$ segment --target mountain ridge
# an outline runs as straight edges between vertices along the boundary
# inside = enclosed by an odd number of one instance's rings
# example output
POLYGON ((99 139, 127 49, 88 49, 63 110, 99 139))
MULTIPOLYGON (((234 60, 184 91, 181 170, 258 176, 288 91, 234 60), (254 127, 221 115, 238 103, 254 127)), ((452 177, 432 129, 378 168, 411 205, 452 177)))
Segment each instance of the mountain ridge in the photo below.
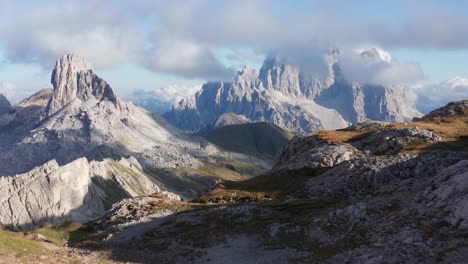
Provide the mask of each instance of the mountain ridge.
MULTIPOLYGON (((196 93, 175 103, 170 110, 163 115, 167 119, 173 124, 181 129, 189 131, 196 131, 202 127, 211 123, 219 116, 227 112, 243 115, 253 121, 268 121, 296 133, 306 133, 321 129, 332 129, 343 128, 352 123, 363 121, 370 119, 379 121, 398 122, 409 121, 413 118, 421 115, 415 107, 409 94, 402 87, 394 85, 369 85, 346 81, 339 64, 339 50, 335 49, 327 53, 324 59, 328 66, 328 76, 322 77, 310 77, 314 74, 303 71, 300 67, 285 63, 283 59, 277 56, 267 56, 259 72, 246 66, 239 72, 232 82, 208 82, 196 93)), ((373 51, 361 57, 375 56, 371 59, 384 60, 381 56, 373 51)))
POLYGON ((38 92, 16 105, 14 110, 0 116, 0 182, 4 199, 0 205, 0 225, 11 225, 21 228, 29 228, 44 224, 58 224, 67 221, 86 222, 102 215, 107 207, 120 199, 164 191, 172 191, 185 198, 194 196, 208 187, 210 178, 188 172, 178 172, 177 168, 197 168, 212 160, 227 160, 231 162, 258 163, 262 169, 266 161, 236 153, 223 153, 214 145, 196 135, 185 134, 163 119, 120 99, 112 90, 109 84, 95 74, 90 65, 85 59, 73 54, 59 58, 52 73, 53 90, 47 89, 38 92), (9 211, 10 206, 16 209, 9 211))

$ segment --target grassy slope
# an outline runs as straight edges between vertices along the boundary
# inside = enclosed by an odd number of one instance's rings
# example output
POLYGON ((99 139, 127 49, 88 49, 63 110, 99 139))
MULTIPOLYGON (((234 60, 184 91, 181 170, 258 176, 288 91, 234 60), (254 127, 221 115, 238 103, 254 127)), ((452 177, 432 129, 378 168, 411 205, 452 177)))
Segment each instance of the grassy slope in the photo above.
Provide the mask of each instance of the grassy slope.
MULTIPOLYGON (((169 208, 178 212, 197 210, 205 210, 225 204, 240 202, 256 202, 257 207, 271 209, 274 216, 256 219, 240 226, 232 221, 228 221, 221 215, 216 215, 216 211, 207 211, 207 218, 213 222, 215 227, 220 226, 219 234, 223 234, 228 230, 236 230, 240 232, 259 233, 267 225, 283 217, 286 224, 293 220, 297 225, 303 221, 307 224, 312 214, 319 214, 326 213, 330 207, 341 207, 347 203, 343 200, 330 201, 305 199, 301 194, 303 187, 308 180, 322 173, 325 170, 309 169, 292 172, 279 172, 246 179, 243 173, 239 172, 244 165, 234 166, 235 171, 230 167, 209 164, 197 169, 197 173, 209 177, 219 177, 228 180, 208 194, 190 202, 175 202, 169 205, 176 208, 169 208), (293 194, 298 200, 290 201, 287 196, 293 194)), ((466 149, 468 134, 468 118, 440 118, 435 120, 393 124, 381 129, 408 127, 418 127, 436 132, 444 138, 444 142, 431 145, 414 146, 403 151, 425 152, 440 149, 466 149)), ((0 231, 0 258, 9 254, 17 255, 18 259, 30 259, 34 254, 51 255, 50 251, 42 246, 39 242, 28 239, 23 234, 6 231, 0 231)), ((82 236, 85 229, 65 228, 59 229, 47 227, 33 231, 45 235, 54 245, 59 245, 68 240, 74 240, 82 236)), ((321 131, 317 133, 321 139, 329 142, 340 143, 347 142, 368 136, 377 130, 365 130, 363 131, 321 131)), ((198 235, 206 231, 206 224, 188 227, 181 225, 177 228, 172 226, 167 228, 175 235, 193 237, 193 241, 198 241, 198 235)), ((312 244, 298 233, 298 237, 283 237, 280 243, 303 243, 299 246, 312 244)), ((331 255, 338 249, 333 248, 325 251, 331 255)), ((218 231, 212 228, 212 232, 218 231)), ((155 229, 155 235, 159 235, 155 229)), ((237 206, 233 204, 229 206, 237 206)))
POLYGON ((273 159, 275 156, 282 148, 293 136, 291 133, 271 123, 263 122, 258 122, 256 123, 242 124, 225 126, 217 129, 205 135, 204 138, 213 143, 227 150, 257 156, 263 158, 273 159))
POLYGON ((317 136, 322 140, 331 143, 343 143, 364 138, 369 135, 379 130, 399 128, 409 128, 416 127, 434 132, 441 136, 445 141, 429 145, 425 142, 416 145, 408 146, 404 149, 405 152, 420 153, 426 152, 432 150, 441 150, 445 149, 452 150, 462 150, 468 148, 468 117, 456 117, 454 118, 437 118, 430 120, 405 123, 400 123, 390 124, 384 127, 373 129, 357 131, 334 130, 326 131, 318 131, 317 136))
MULTIPOLYGON (((72 249, 64 247, 67 242, 85 237, 88 233, 84 233, 79 224, 73 224, 61 227, 43 227, 35 230, 24 232, 16 232, 0 229, 0 263, 86 263, 87 259, 72 249), (45 238, 37 238, 38 233, 45 238)), ((105 258, 94 259, 92 263, 111 263, 105 258)), ((103 253, 103 256, 107 253, 103 253)))

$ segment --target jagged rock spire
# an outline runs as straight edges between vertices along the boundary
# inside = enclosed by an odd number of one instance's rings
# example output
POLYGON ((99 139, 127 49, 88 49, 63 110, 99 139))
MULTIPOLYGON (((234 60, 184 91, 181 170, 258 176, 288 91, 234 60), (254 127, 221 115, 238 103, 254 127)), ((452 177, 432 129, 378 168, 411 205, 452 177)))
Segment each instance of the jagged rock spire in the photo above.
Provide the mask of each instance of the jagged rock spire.
POLYGON ((55 113, 76 99, 83 101, 85 101, 93 97, 100 101, 105 100, 109 100, 119 107, 119 101, 109 85, 95 74, 89 62, 85 59, 75 54, 68 54, 57 60, 56 64, 51 77, 51 82, 54 88, 54 93, 48 104, 46 111, 47 115, 49 116, 55 113))

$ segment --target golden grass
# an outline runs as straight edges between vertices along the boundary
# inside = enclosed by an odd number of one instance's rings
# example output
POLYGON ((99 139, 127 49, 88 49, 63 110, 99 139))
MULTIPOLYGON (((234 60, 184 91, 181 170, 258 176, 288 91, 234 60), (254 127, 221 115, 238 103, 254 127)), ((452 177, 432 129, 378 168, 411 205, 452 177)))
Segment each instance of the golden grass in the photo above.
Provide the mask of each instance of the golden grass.
POLYGON ((443 142, 432 143, 422 142, 405 147, 403 152, 418 153, 441 149, 458 150, 468 149, 468 117, 453 117, 449 118, 435 118, 431 120, 403 123, 390 124, 382 127, 359 131, 331 130, 318 131, 316 134, 318 138, 324 142, 338 144, 345 143, 364 138, 373 133, 379 130, 384 130, 400 128, 419 128, 434 132, 443 138, 443 142))
MULTIPOLYGON (((75 252, 65 247, 62 241, 65 239, 70 239, 71 236, 76 235, 75 230, 81 226, 77 224, 61 227, 44 227, 34 230, 23 232, 17 232, 0 229, 0 263, 42 263, 46 264, 59 263, 84 263, 85 259, 75 252), (45 240, 35 240, 34 234, 40 234, 45 236, 45 240)), ((92 263, 112 263, 112 261, 105 257, 105 252, 102 252, 103 259, 94 259, 92 263)))
POLYGON ((200 175, 214 178, 218 178, 224 180, 230 180, 235 181, 246 180, 266 171, 266 169, 258 165, 252 164, 243 163, 223 164, 216 164, 206 163, 198 167, 194 168, 183 167, 175 170, 178 172, 200 175))
POLYGON ((420 121, 409 123, 404 123, 390 124, 387 128, 417 127, 428 130, 436 133, 442 137, 446 140, 457 140, 464 137, 468 137, 468 117, 456 117, 452 118, 436 118, 431 120, 425 121, 420 121))
MULTIPOLYGON (((259 202, 280 199, 293 192, 298 192, 298 190, 302 190, 308 179, 312 178, 320 174, 325 169, 304 169, 294 172, 279 172, 271 174, 258 176, 244 181, 226 181, 206 195, 196 199, 192 202, 201 203, 222 203, 245 202, 259 202)), ((300 196, 302 194, 296 194, 296 196, 300 196)))
POLYGON ((350 131, 340 130, 326 130, 318 131, 316 134, 317 138, 325 142, 333 144, 339 144, 344 143, 363 138, 376 131, 377 131, 377 129, 373 129, 371 130, 350 131))
POLYGON ((53 243, 58 246, 64 246, 67 242, 79 239, 87 235, 86 233, 81 230, 82 225, 78 223, 72 223, 72 224, 61 226, 56 227, 49 225, 33 230, 31 233, 36 233, 42 235, 49 241, 53 243))
POLYGON ((33 254, 39 254, 46 250, 41 246, 38 242, 27 238, 23 233, 14 232, 5 230, 0 230, 0 256, 16 252, 20 253, 24 255, 33 254))

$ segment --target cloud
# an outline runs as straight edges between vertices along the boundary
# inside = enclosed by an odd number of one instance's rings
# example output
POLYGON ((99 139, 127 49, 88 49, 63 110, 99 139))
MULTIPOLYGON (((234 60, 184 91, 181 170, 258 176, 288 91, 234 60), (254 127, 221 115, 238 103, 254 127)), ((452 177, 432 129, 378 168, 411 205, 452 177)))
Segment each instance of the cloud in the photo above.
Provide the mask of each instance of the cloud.
POLYGON ((259 62, 263 60, 264 58, 261 56, 253 52, 243 51, 244 50, 233 49, 235 50, 231 50, 231 52, 226 55, 226 58, 229 60, 244 63, 247 61, 259 62))
POLYGON ((445 105, 449 102, 458 101, 465 99, 468 99, 468 78, 459 77, 455 77, 447 81, 437 84, 419 85, 411 88, 411 90, 417 97, 416 101, 416 105, 421 112, 427 113, 437 108, 441 107, 445 105))
MULTIPOLYGON (((12 1, 1 0, 3 5, 0 11, 0 45, 6 58, 13 62, 37 63, 50 67, 57 57, 72 51, 87 57, 97 67, 106 67, 124 63, 132 63, 142 65, 154 71, 168 73, 188 78, 227 79, 235 72, 219 60, 217 50, 226 48, 234 50, 246 47, 262 55, 278 49, 300 64, 307 59, 315 61, 314 50, 331 48, 352 49, 365 43, 390 48, 468 49, 468 17, 439 5, 434 8, 422 1, 402 1, 398 3, 401 10, 407 10, 391 20, 364 14, 358 17, 351 10, 357 3, 344 1, 304 2, 287 5, 282 1, 248 0, 232 1, 194 0, 180 1, 95 1, 91 0, 77 1, 53 1, 23 4, 12 1), (296 49, 296 47, 309 47, 309 49, 296 49)), ((393 82, 395 74, 412 73, 403 78, 409 83, 418 72, 417 65, 402 65, 395 63, 375 74, 378 82, 393 82)), ((249 54, 233 54, 230 58, 242 58, 249 54)))
POLYGON ((390 56, 388 52, 382 53, 387 55, 387 60, 364 57, 359 53, 354 51, 347 50, 340 52, 339 60, 338 62, 346 79, 350 81, 354 81, 365 84, 378 85, 411 85, 419 82, 424 79, 424 74, 420 66, 420 65, 412 63, 401 63, 395 60, 388 58, 390 56))
MULTIPOLYGON (((334 1, 320 4, 307 2, 293 5, 289 7, 281 1, 226 1, 221 3, 210 1, 187 1, 182 2, 159 1, 154 7, 160 18, 160 24, 156 25, 157 31, 169 31, 173 34, 183 36, 196 42, 208 45, 221 45, 242 46, 249 45, 269 49, 292 45, 317 45, 321 47, 350 47, 367 43, 387 47, 453 49, 468 48, 468 17, 463 13, 458 13, 440 5, 433 6, 425 1, 402 1, 397 3, 402 11, 396 14, 395 18, 390 20, 366 14, 357 17, 351 10, 360 6, 354 2, 334 1)), ((386 12, 381 9, 368 11, 381 12, 386 12)))
POLYGON ((150 52, 152 60, 149 62, 152 69, 159 71, 175 74, 189 78, 202 78, 208 80, 231 80, 235 74, 234 70, 225 66, 216 58, 211 50, 195 43, 179 39, 166 38, 168 39, 160 40, 150 52))
POLYGON ((154 113, 160 114, 165 112, 169 110, 173 103, 180 100, 188 95, 194 94, 197 91, 201 89, 202 85, 194 85, 190 86, 186 85, 179 85, 173 84, 163 87, 156 88, 150 89, 142 89, 136 90, 130 95, 126 99, 130 100, 135 104, 140 106, 154 113))
POLYGON ((144 34, 130 25, 125 16, 122 15, 122 11, 105 4, 107 1, 85 1, 81 2, 67 2, 59 4, 47 4, 29 7, 23 6, 15 6, 0 12, 0 21, 1 25, 0 30, 0 45, 4 48, 6 57, 12 62, 27 63, 34 62, 49 68, 57 58, 67 53, 74 52, 86 57, 91 61, 95 67, 104 67, 122 63, 136 62, 140 60, 144 46, 144 34))
POLYGON ((31 95, 31 91, 28 91, 23 89, 19 89, 14 83, 8 82, 0 82, 0 94, 3 94, 9 101, 13 105, 19 102, 27 97, 31 95))

